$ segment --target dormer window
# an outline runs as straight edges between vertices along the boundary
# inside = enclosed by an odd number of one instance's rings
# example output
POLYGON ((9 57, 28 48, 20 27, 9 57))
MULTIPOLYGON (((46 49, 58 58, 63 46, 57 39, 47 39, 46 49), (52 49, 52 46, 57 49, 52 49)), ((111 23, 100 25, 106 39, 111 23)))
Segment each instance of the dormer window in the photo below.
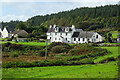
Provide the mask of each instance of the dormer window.
POLYGON ((64 29, 66 30, 64 31, 69 32, 69 28, 68 27, 64 29))
POLYGON ((67 32, 66 35, 67 37, 67 32))
POLYGON ((96 38, 98 38, 98 35, 96 35, 96 38))
POLYGON ((59 27, 56 27, 55 30, 55 32, 58 32, 59 31, 59 27))

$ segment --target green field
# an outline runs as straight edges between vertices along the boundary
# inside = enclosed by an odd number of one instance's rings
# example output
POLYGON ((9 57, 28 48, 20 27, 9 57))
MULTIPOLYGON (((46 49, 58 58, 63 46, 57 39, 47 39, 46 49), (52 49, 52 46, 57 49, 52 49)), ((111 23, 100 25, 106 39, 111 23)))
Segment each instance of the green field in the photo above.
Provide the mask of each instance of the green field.
MULTIPOLYGON (((24 45, 37 46, 46 46, 46 42, 19 42, 17 43, 13 41, 4 41, 0 42, 1 43, 3 44, 9 42, 13 44, 20 44, 24 45)), ((75 44, 69 44, 69 45, 73 46, 71 45, 77 45, 75 44)), ((47 45, 50 45, 50 43, 47 43, 47 45)))
MULTIPOLYGON (((2 77, 5 78, 114 78, 118 76, 117 73, 118 75, 118 70, 117 61, 115 61, 111 62, 102 64, 87 65, 71 66, 56 66, 40 67, 24 68, 7 68, 9 69, 3 68, 2 71, 3 69, 2 74, 3 72, 2 77)), ((118 47, 103 47, 101 48, 106 48, 108 50, 112 52, 112 54, 106 55, 102 57, 99 57, 95 60, 98 61, 105 58, 113 56, 114 57, 118 56, 118 49, 119 51, 118 47)))
POLYGON ((73 66, 59 66, 45 67, 41 67, 25 68, 17 68, 3 69, 3 76, 1 77, 6 78, 112 78, 116 77, 118 73, 116 72, 118 71, 117 64, 116 62, 109 62, 111 63, 103 64, 89 65, 73 66))
POLYGON ((120 44, 120 43, 102 43, 105 44, 120 44))
MULTIPOLYGON (((11 42, 13 44, 20 44, 24 45, 37 46, 45 46, 46 44, 46 42, 18 42, 18 43, 11 41, 8 42, 11 42)), ((3 41, 5 42, 2 42, 2 44, 6 43, 7 41, 3 41)), ((50 43, 47 43, 48 46, 50 43)))
POLYGON ((98 57, 96 60, 95 58, 95 62, 99 62, 99 61, 108 57, 117 57, 119 54, 120 56, 120 54, 117 53, 120 52, 120 48, 118 47, 100 47, 106 49, 111 52, 113 53, 111 54, 109 54, 104 56, 98 57))

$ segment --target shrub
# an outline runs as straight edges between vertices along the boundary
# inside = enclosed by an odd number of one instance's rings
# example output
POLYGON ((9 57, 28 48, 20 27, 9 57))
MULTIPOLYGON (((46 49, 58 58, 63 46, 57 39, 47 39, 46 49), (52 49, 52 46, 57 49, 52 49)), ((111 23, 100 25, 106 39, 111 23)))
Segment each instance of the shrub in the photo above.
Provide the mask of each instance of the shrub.
POLYGON ((91 58, 86 58, 79 61, 83 64, 94 64, 94 60, 91 58))
POLYGON ((11 50, 22 50, 25 49, 21 46, 23 45, 17 44, 11 44, 10 47, 11 50))
POLYGON ((66 52, 70 49, 69 48, 68 46, 60 45, 58 46, 56 46, 51 49, 51 52, 56 53, 61 53, 66 52))
POLYGON ((89 45, 83 44, 78 44, 80 45, 76 46, 67 53, 70 53, 68 54, 72 56, 75 55, 87 55, 92 57, 97 56, 105 55, 107 53, 111 53, 109 52, 105 49, 100 48, 96 48, 88 44, 89 45))
POLYGON ((20 55, 17 53, 13 53, 12 52, 11 57, 18 57, 20 55))
POLYGON ((45 56, 45 50, 43 49, 44 50, 40 50, 38 54, 38 56, 43 57, 45 56))
POLYGON ((11 44, 12 43, 8 42, 3 45, 6 47, 7 47, 11 45, 11 44))
POLYGON ((9 49, 11 50, 20 51, 28 51, 32 50, 35 51, 40 50, 46 48, 43 46, 33 46, 27 45, 15 44, 7 44, 9 43, 5 44, 7 43, 3 44, 2 48, 5 52, 5 47, 9 45, 9 49))
POLYGON ((7 68, 16 67, 31 67, 31 63, 27 62, 16 61, 18 62, 12 61, 14 62, 4 62, 2 65, 3 68, 7 68))
POLYGON ((3 54, 2 57, 9 57, 11 55, 7 54, 3 54))
POLYGON ((100 63, 108 63, 110 61, 116 61, 117 59, 113 57, 109 57, 104 59, 100 61, 98 62, 100 63))
POLYGON ((56 46, 61 46, 59 45, 66 46, 70 47, 70 45, 66 43, 56 42, 51 43, 48 47, 48 49, 50 49, 56 46))

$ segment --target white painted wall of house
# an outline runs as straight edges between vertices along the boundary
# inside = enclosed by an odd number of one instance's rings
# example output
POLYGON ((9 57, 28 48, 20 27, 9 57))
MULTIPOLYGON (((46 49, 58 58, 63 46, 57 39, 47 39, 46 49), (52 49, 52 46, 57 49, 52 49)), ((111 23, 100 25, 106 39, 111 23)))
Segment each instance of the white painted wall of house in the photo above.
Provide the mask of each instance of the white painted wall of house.
MULTIPOLYGON (((53 27, 55 28, 55 32, 47 33, 47 39, 50 39, 50 42, 60 42, 71 43, 77 43, 75 44, 80 43, 88 43, 88 39, 86 38, 85 37, 83 42, 83 38, 80 38, 80 42, 77 37, 75 42, 73 37, 72 39, 72 37, 73 33, 77 30, 77 31, 81 31, 83 30, 76 29, 75 28, 73 25, 72 28, 73 30, 70 32, 66 30, 64 31, 66 32, 58 32, 58 28, 53 27), (67 32, 67 36, 66 34, 67 32), (67 37, 67 41, 66 39, 67 37), (62 37, 63 37, 63 38, 62 39, 62 37), (68 41, 69 41, 70 42, 68 42, 68 41)), ((99 42, 103 41, 103 37, 97 33, 94 33, 91 39, 90 37, 89 40, 91 42, 99 42), (95 37, 98 35, 98 38, 95 37)))
POLYGON ((73 37, 72 39, 72 43, 78 44, 76 43, 80 44, 78 43, 88 43, 90 41, 91 42, 102 42, 103 41, 103 37, 97 33, 93 34, 92 38, 89 38, 89 41, 88 41, 87 37, 86 39, 85 37, 83 42, 83 38, 80 38, 80 41, 79 38, 76 37, 76 38, 75 42, 73 37), (98 34, 98 39, 97 37, 98 34))
POLYGON ((6 28, 4 28, 2 32, 2 38, 10 38, 10 34, 8 32, 6 28))
POLYGON ((102 42, 103 41, 103 37, 97 33, 93 33, 95 34, 92 36, 92 42, 102 42), (98 34, 98 39, 97 37, 98 34))
POLYGON ((66 33, 57 33, 53 32, 50 34, 52 35, 48 34, 49 36, 47 36, 47 39, 50 39, 51 36, 51 42, 64 42, 68 43, 68 40, 70 44, 71 42, 71 38, 72 34, 71 36, 72 33, 67 33, 67 36, 66 33), (67 37, 67 41, 66 39, 67 37))
POLYGON ((83 38, 80 38, 76 37, 74 41, 74 38, 72 38, 72 43, 78 44, 81 43, 88 43, 87 38, 86 39, 85 37, 83 42, 83 38), (80 39, 80 40, 79 41, 79 39, 80 39))

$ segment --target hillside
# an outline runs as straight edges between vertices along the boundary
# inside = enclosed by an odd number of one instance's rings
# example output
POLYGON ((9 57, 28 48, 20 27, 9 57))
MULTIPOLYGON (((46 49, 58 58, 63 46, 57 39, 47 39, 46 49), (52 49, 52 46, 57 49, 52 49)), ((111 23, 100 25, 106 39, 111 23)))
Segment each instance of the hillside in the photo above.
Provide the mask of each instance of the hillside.
MULTIPOLYGON (((50 24, 51 25, 56 24, 56 25, 61 26, 70 26, 74 24, 77 27, 75 28, 80 28, 84 30, 89 30, 104 29, 108 29, 109 32, 109 29, 116 30, 119 28, 120 28, 120 5, 105 5, 107 6, 103 6, 91 8, 87 7, 77 8, 73 10, 60 12, 54 14, 46 15, 42 16, 38 15, 28 19, 28 20, 24 22, 28 29, 34 27, 32 26, 42 27, 40 26, 48 28, 50 24)), ((14 27, 15 29, 16 24, 12 24, 13 22, 14 21, 7 23, 3 23, 3 26, 7 26, 14 27)), ((46 30, 44 31, 43 29, 43 33, 47 31, 46 30)), ((34 29, 31 30, 31 31, 32 32, 34 29)), ((20 22, 15 22, 18 23, 20 22)))
POLYGON ((90 30, 94 30, 98 28, 107 28, 105 27, 109 28, 118 27, 120 24, 119 25, 120 17, 119 19, 120 15, 120 6, 118 5, 105 5, 107 6, 102 6, 93 8, 85 7, 81 8, 77 8, 73 10, 61 12, 54 14, 42 16, 36 16, 31 18, 27 20, 27 24, 29 24, 29 26, 39 26, 43 23, 45 25, 56 24, 60 26, 71 26, 73 24, 78 28, 86 29, 90 30))

